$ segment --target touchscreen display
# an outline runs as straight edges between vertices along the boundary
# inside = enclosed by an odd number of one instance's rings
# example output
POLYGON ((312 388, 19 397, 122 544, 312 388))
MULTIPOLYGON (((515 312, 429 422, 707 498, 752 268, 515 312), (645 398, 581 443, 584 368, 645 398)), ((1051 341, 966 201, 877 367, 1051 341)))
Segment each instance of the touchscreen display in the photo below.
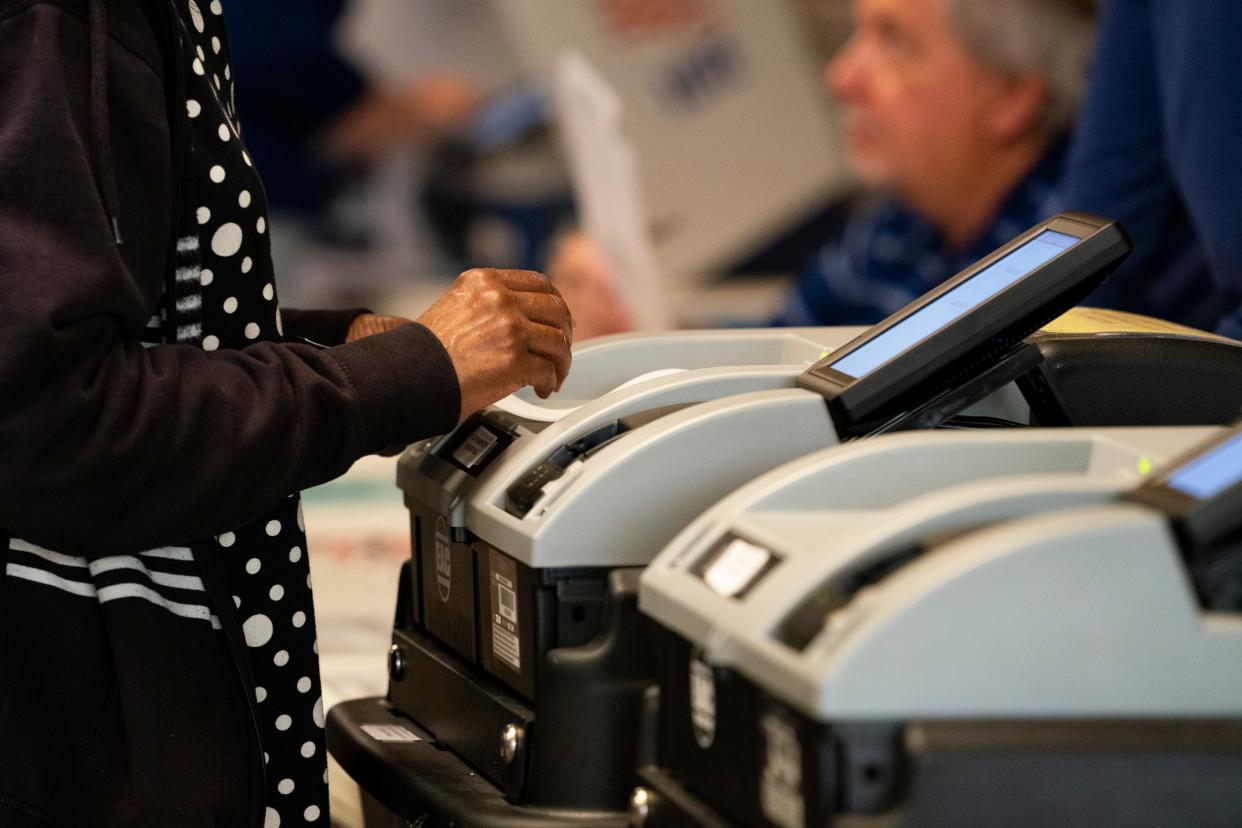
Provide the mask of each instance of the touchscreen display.
POLYGON ((1186 464, 1169 476, 1167 483, 1168 487, 1201 500, 1208 500, 1242 480, 1242 434, 1239 434, 1186 464))
POLYGON ((1077 237, 1054 231, 1046 230, 892 327, 830 365, 831 369, 855 379, 861 378, 906 350, 957 320, 1077 243, 1077 237))

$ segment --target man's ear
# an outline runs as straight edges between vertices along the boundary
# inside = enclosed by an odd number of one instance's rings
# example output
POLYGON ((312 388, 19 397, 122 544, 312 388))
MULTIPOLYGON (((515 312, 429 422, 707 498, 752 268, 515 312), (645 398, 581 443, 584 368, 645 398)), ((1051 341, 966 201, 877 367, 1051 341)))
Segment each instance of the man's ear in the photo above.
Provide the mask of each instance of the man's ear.
POLYGON ((1039 129, 1048 105, 1048 87, 1046 81, 1034 75, 1014 75, 1007 77, 1000 95, 988 121, 989 129, 996 140, 1006 144, 1025 139, 1039 129))

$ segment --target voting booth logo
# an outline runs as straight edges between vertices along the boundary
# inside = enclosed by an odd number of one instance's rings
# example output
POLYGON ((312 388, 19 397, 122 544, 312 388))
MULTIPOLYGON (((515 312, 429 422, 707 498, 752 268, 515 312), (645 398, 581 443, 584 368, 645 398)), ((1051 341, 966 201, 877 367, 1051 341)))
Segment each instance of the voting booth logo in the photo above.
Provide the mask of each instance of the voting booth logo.
POLYGON ((440 515, 437 519, 434 541, 434 547, 437 583, 439 595, 442 601, 448 603, 451 594, 452 574, 451 546, 448 525, 444 517, 440 515))

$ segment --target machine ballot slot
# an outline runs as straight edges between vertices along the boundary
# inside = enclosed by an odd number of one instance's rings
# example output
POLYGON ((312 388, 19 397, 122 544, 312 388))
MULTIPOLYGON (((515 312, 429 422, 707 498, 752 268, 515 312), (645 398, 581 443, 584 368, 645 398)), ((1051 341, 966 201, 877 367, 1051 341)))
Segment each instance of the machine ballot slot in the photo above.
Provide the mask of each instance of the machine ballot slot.
POLYGON ((860 568, 838 575, 816 588, 794 607, 779 623, 774 632, 775 639, 797 651, 804 651, 829 623, 832 615, 846 607, 859 592, 880 582, 907 564, 922 556, 926 548, 920 544, 894 550, 889 554, 860 568))
POLYGON ((561 478, 573 463, 587 459, 626 433, 687 407, 690 404, 674 404, 628 415, 577 438, 531 469, 507 490, 506 511, 518 517, 526 516, 543 495, 547 485, 561 478))
POLYGON ((782 558, 766 548, 734 535, 727 535, 708 552, 691 570, 715 592, 725 597, 741 600, 769 573, 778 566, 782 558))
POLYGON ((855 436, 870 433, 888 421, 899 420, 909 409, 972 381, 1009 357, 1021 340, 1086 297, 1128 254, 1132 245, 1118 224, 1080 214, 1066 213, 1047 220, 808 369, 799 379, 799 385, 824 395, 841 434, 855 436))

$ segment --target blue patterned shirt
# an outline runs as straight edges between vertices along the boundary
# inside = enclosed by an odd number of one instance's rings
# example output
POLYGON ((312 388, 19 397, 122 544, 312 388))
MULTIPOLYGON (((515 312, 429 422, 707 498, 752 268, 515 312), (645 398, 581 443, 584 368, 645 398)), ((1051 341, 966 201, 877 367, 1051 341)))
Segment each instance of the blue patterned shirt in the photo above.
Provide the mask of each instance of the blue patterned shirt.
POLYGON ((825 246, 808 262, 791 291, 785 307, 773 324, 780 326, 869 325, 877 323, 1051 215, 1063 209, 1059 187, 1065 153, 1063 145, 1055 147, 1012 192, 984 233, 965 251, 950 251, 932 225, 890 199, 880 199, 850 219, 841 238, 825 246))

